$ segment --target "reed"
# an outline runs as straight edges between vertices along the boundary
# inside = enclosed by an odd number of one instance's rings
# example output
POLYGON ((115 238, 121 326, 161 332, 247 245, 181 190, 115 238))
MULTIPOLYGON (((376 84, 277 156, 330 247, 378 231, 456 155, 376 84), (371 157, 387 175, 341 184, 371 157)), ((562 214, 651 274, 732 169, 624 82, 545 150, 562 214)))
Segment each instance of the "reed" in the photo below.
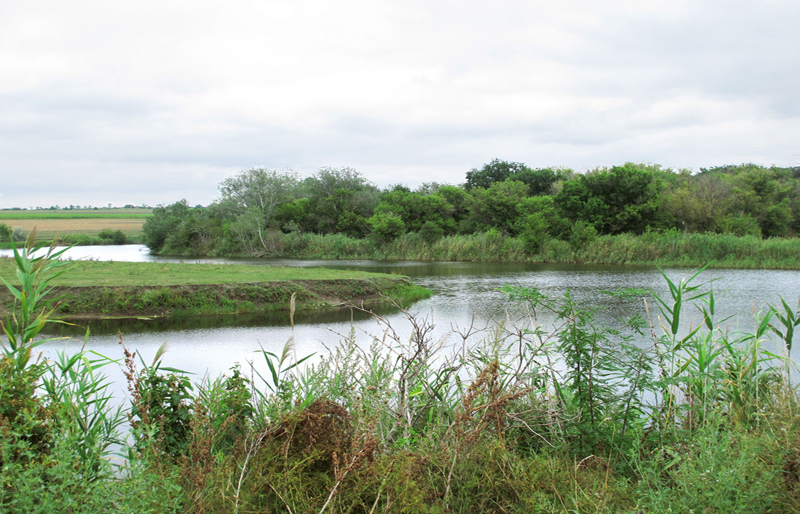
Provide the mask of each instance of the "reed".
MULTIPOLYGON (((750 269, 800 269, 800 238, 775 238, 763 239, 750 235, 684 233, 674 230, 663 232, 647 232, 641 235, 624 234, 600 236, 587 240, 577 247, 569 242, 551 238, 543 240, 531 254, 521 238, 506 236, 495 230, 486 232, 443 237, 431 242, 416 233, 406 233, 392 241, 382 242, 369 238, 356 239, 340 234, 291 234, 271 233, 267 239, 269 250, 265 252, 263 247, 257 250, 258 256, 312 259, 354 259, 447 261, 564 263, 618 265, 650 265, 676 267, 699 267, 710 263, 711 267, 750 269)), ((244 256, 248 253, 234 250, 219 254, 244 256)))

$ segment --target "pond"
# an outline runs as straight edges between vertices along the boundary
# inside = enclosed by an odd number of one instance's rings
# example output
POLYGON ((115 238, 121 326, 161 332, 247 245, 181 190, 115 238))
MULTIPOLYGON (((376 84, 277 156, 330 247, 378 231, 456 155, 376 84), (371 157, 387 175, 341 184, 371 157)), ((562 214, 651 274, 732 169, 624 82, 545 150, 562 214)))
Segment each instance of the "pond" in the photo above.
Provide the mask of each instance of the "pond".
MULTIPOLYGON (((657 324, 658 311, 652 296, 643 294, 627 299, 609 296, 606 292, 626 288, 650 290, 663 297, 668 297, 667 285, 659 270, 653 267, 589 266, 458 262, 370 261, 366 260, 334 261, 279 259, 242 260, 165 258, 151 255, 141 245, 74 247, 68 254, 70 258, 126 261, 207 262, 255 265, 321 267, 362 270, 405 275, 434 292, 431 298, 412 305, 407 311, 434 323, 433 338, 447 338, 454 343, 462 340, 453 330, 464 330, 471 325, 481 327, 500 321, 515 322, 523 315, 522 310, 508 301, 498 289, 507 284, 535 288, 554 299, 568 292, 579 305, 598 308, 597 318, 600 323, 618 327, 622 320, 638 314, 645 317, 644 298, 649 302, 653 322, 657 324)), ((368 341, 385 328, 366 313, 344 309, 312 313, 299 313, 293 329, 286 313, 269 316, 235 316, 167 321, 92 322, 87 347, 113 358, 121 357, 120 341, 149 361, 163 342, 170 345, 163 364, 214 378, 236 364, 259 358, 256 352, 260 349, 278 353, 290 337, 295 337, 297 356, 324 353, 353 330, 360 341, 368 341)), ((768 304, 778 305, 782 296, 793 309, 797 305, 800 288, 800 271, 772 270, 706 270, 697 278, 698 283, 711 281, 717 304, 717 319, 729 318, 724 325, 733 331, 752 331, 754 317, 768 309, 768 304)), ((411 331, 405 313, 389 309, 378 313, 404 338, 411 331)), ((55 341, 43 347, 48 352, 79 347, 83 342, 84 327, 76 327, 71 338, 55 341)), ((664 272, 675 282, 694 272, 687 269, 668 269, 664 272)), ((685 312, 686 327, 692 321, 695 326, 702 320, 696 309, 688 308, 685 312)), ((544 317, 542 325, 546 328, 552 320, 544 317)), ((645 338, 640 344, 650 344, 645 338)))

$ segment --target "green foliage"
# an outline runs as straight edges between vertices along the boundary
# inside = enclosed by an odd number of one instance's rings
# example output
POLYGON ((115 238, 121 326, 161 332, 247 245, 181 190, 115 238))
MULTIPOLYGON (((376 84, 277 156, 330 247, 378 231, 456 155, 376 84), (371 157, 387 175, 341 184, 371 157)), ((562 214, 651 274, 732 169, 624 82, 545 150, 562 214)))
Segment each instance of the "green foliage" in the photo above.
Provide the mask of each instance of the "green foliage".
POLYGON ((362 221, 371 217, 378 202, 378 189, 356 170, 348 167, 335 168, 331 167, 323 167, 302 183, 309 202, 308 218, 315 232, 325 234, 342 230, 356 236, 363 237, 367 232, 367 225, 362 221))
MULTIPOLYGON (((301 250, 309 248, 307 239, 295 237, 287 249, 279 233, 341 235, 358 240, 375 233, 369 220, 380 214, 398 215, 408 232, 419 232, 427 221, 437 224, 448 235, 470 235, 494 229, 507 236, 521 235, 532 222, 526 217, 539 213, 547 223, 543 234, 525 233, 523 244, 529 247, 527 253, 549 261, 557 248, 572 248, 565 261, 578 259, 576 248, 590 246, 592 238, 579 244, 581 237, 573 236, 573 225, 592 226, 598 235, 622 235, 678 229, 689 234, 712 232, 739 236, 794 237, 800 230, 800 173, 794 168, 764 168, 753 164, 712 168, 693 175, 689 170, 666 170, 657 165, 633 164, 596 169, 582 175, 563 168, 530 169, 525 164, 494 160, 480 169, 469 170, 464 187, 428 183, 414 192, 400 183, 381 192, 355 169, 326 167, 301 182, 293 171, 253 168, 221 183, 222 198, 207 208, 189 208, 187 204, 156 208, 145 226, 145 241, 154 253, 184 255, 283 256, 300 242, 301 250)), ((372 252, 385 253, 383 238, 373 237, 365 245, 373 244, 372 252)), ((429 247, 418 253, 428 255, 440 253, 429 247)), ((364 244, 347 245, 362 250, 364 244)))
POLYGON ((570 246, 574 252, 578 252, 596 240, 597 236, 597 232, 594 226, 588 224, 580 220, 579 220, 573 225, 569 240, 570 246))
POLYGON ((48 297, 51 281, 60 273, 58 268, 64 264, 57 259, 65 250, 55 252, 52 247, 36 257, 33 232, 22 252, 14 247, 14 260, 19 287, 11 285, 4 277, 3 281, 15 299, 14 312, 2 325, 7 341, 2 344, 3 354, 0 358, 0 509, 4 512, 51 512, 75 502, 89 504, 82 495, 91 495, 99 489, 99 484, 113 476, 108 459, 108 448, 121 442, 118 429, 124 419, 119 408, 110 408, 109 383, 100 371, 110 360, 82 349, 69 358, 61 354, 55 362, 31 361, 31 349, 47 341, 36 338, 48 324, 59 320, 52 318, 52 304, 56 299, 48 297))
POLYGON ((210 419, 210 426, 213 436, 213 450, 218 452, 231 451, 239 438, 245 437, 252 428, 252 421, 255 410, 252 400, 251 384, 248 378, 242 374, 241 370, 238 365, 231 369, 231 375, 222 377, 212 381, 208 381, 199 389, 197 401, 202 405, 202 409, 210 419))
POLYGON ((556 202, 562 210, 564 216, 575 221, 582 220, 591 224, 602 234, 613 234, 625 232, 641 233, 649 226, 653 226, 658 222, 660 182, 655 170, 651 167, 627 163, 623 166, 616 166, 609 169, 599 169, 581 176, 576 180, 565 183, 556 198, 556 202))
POLYGON ((526 251, 531 254, 537 253, 548 238, 548 230, 549 226, 546 219, 542 213, 533 213, 517 220, 515 228, 525 245, 526 251))
POLYGON ((490 188, 494 183, 506 181, 507 179, 520 180, 516 178, 518 174, 531 171, 524 163, 502 161, 498 159, 494 159, 489 163, 484 165, 480 170, 476 169, 472 169, 466 173, 466 184, 465 186, 468 191, 474 188, 479 187, 486 189, 490 188))
POLYGON ((12 241, 12 228, 7 225, 3 223, 0 223, 0 242, 8 242, 12 241))
POLYGON ((425 195, 398 190, 393 191, 382 194, 380 203, 375 209, 375 213, 393 213, 401 217, 408 231, 419 232, 425 223, 434 223, 449 233, 455 232, 456 223, 452 216, 454 208, 444 197, 437 193, 425 195))
POLYGON ((14 227, 11 237, 11 241, 17 243, 26 241, 29 237, 29 233, 25 230, 20 227, 14 227))
POLYGON ((406 229, 405 224, 400 216, 391 212, 381 212, 375 214, 367 220, 372 229, 373 234, 379 242, 384 243, 393 241, 404 233, 406 229))
POLYGON ((127 238, 124 233, 120 230, 114 231, 110 228, 106 228, 101 230, 98 234, 99 239, 107 240, 116 245, 122 245, 127 243, 127 238))
POLYGON ((163 248, 168 237, 177 230, 177 229, 190 212, 190 208, 187 201, 184 199, 168 206, 159 206, 153 209, 153 215, 145 221, 142 228, 144 236, 145 243, 153 253, 159 253, 163 248))
POLYGON ((472 215, 482 227, 497 229, 504 233, 512 233, 514 223, 519 215, 518 206, 526 196, 528 191, 528 186, 522 182, 511 180, 496 182, 487 188, 478 187, 471 190, 471 202, 470 206, 472 215))
POLYGON ((238 214, 249 209, 256 209, 265 227, 272 226, 275 214, 280 205, 293 200, 298 194, 299 179, 297 173, 289 169, 268 169, 260 167, 244 170, 235 176, 226 179, 218 186, 222 197, 221 204, 225 209, 238 214))
POLYGON ((439 224, 432 221, 426 221, 421 227, 419 231, 419 235, 425 242, 429 244, 433 244, 444 236, 445 232, 443 228, 439 224))
POLYGON ((160 358, 167 346, 162 345, 151 366, 144 365, 143 369, 137 373, 133 366, 133 355, 126 352, 127 374, 132 395, 130 411, 131 427, 136 443, 136 447, 140 454, 158 459, 162 453, 176 458, 188 449, 191 434, 190 425, 193 416, 192 401, 192 384, 184 372, 171 368, 161 367, 160 358))

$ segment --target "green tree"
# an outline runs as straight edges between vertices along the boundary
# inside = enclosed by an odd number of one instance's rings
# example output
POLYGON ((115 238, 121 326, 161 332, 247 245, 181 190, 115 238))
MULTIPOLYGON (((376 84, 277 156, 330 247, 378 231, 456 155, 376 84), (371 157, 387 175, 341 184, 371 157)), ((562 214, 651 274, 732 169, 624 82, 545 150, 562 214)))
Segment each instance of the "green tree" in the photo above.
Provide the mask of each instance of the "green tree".
POLYGON ((389 212, 382 212, 375 214, 367 220, 369 224, 372 228, 372 232, 375 238, 380 242, 390 242, 405 233, 405 225, 402 219, 399 215, 389 212))
POLYGON ((357 227, 363 227, 366 231, 366 219, 370 217, 378 203, 379 190, 355 169, 347 167, 338 168, 324 167, 303 182, 304 189, 310 202, 310 208, 309 217, 314 226, 314 230, 320 233, 330 233, 337 232, 340 227, 346 227, 350 230, 352 235, 364 235, 365 232, 358 234, 357 227), (339 220, 343 215, 345 220, 339 220))
POLYGON ((542 169, 524 169, 511 176, 512 179, 526 183, 529 187, 529 192, 530 196, 548 195, 552 194, 553 185, 561 176, 554 170, 547 167, 542 169))
MULTIPOLYGON (((546 221, 547 231, 549 235, 560 239, 565 239, 570 236, 572 224, 569 220, 563 217, 556 206, 553 196, 536 196, 532 197, 523 198, 516 207, 521 220, 530 215, 535 214, 539 214, 546 221)), ((524 229, 525 225, 523 221, 523 225, 515 226, 516 233, 521 233, 524 229)))
POLYGON ((477 187, 471 190, 471 212, 479 226, 486 228, 495 228, 506 233, 514 233, 513 225, 519 215, 517 207, 528 194, 528 186, 522 182, 508 180, 503 182, 496 182, 488 188, 477 187))
POLYGON ((274 225, 274 217, 279 206, 298 197, 298 192, 299 179, 297 173, 289 169, 269 169, 260 167, 244 170, 235 176, 225 179, 219 186, 221 197, 221 204, 230 210, 235 215, 239 215, 248 209, 256 208, 261 214, 264 229, 274 225))
POLYGON ((549 236, 548 233, 548 225, 547 221, 542 213, 538 212, 537 213, 529 214, 519 218, 515 226, 519 234, 519 237, 524 241, 526 251, 531 254, 534 254, 540 250, 542 246, 549 236))
POLYGON ((660 207, 659 193, 662 185, 656 174, 658 168, 630 163, 620 166, 616 166, 609 169, 599 169, 565 183, 555 199, 565 217, 574 221, 582 220, 593 225, 600 234, 613 234, 626 232, 641 233, 649 226, 659 223, 660 207))
POLYGON ((527 172, 531 171, 525 164, 517 162, 510 162, 497 159, 493 159, 490 163, 486 164, 479 170, 474 168, 467 172, 465 188, 471 190, 476 187, 489 188, 495 183, 502 182, 521 172, 527 172))
POLYGON ((418 232, 426 222, 432 222, 438 225, 445 231, 449 233, 455 232, 456 223, 453 217, 454 207, 442 195, 436 194, 424 195, 395 189, 381 195, 381 200, 374 212, 392 212, 400 216, 403 220, 407 230, 414 232, 418 232))
POLYGON ((184 199, 167 206, 159 206, 153 209, 152 216, 146 220, 142 227, 145 243, 152 252, 157 254, 162 250, 168 236, 177 229, 177 228, 189 214, 190 208, 187 201, 184 199))

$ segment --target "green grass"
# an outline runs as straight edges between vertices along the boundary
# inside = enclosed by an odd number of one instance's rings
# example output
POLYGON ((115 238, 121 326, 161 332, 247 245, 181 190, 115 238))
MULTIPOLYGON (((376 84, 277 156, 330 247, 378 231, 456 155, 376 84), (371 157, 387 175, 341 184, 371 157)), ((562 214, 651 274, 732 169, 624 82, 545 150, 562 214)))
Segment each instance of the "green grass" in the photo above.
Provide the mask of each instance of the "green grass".
MULTIPOLYGON (((195 264, 183 263, 140 263, 118 262, 74 261, 66 266, 66 271, 51 283, 55 286, 158 286, 247 283, 294 281, 341 280, 366 280, 380 278, 399 278, 394 275, 354 271, 311 268, 240 265, 195 264)), ((13 283, 14 271, 13 260, 9 258, 0 259, 0 275, 13 283)))
POLYGON ((85 209, 63 210, 51 210, 47 209, 39 210, 0 210, 0 224, 5 220, 40 219, 76 219, 99 218, 149 218, 152 214, 152 209, 132 208, 121 208, 119 209, 85 209))
MULTIPOLYGON (((349 304, 379 305, 390 301, 405 306, 431 295, 429 290, 413 284, 404 276, 330 269, 237 265, 141 263, 77 261, 64 264, 63 273, 51 280, 52 294, 60 299, 55 310, 59 315, 79 317, 185 316, 233 314, 288 310, 293 295, 300 310, 319 309, 349 304)), ((16 284, 12 259, 0 259, 0 276, 16 284)), ((12 309, 13 299, 10 294, 0 291, 0 298, 6 309, 12 309)))

